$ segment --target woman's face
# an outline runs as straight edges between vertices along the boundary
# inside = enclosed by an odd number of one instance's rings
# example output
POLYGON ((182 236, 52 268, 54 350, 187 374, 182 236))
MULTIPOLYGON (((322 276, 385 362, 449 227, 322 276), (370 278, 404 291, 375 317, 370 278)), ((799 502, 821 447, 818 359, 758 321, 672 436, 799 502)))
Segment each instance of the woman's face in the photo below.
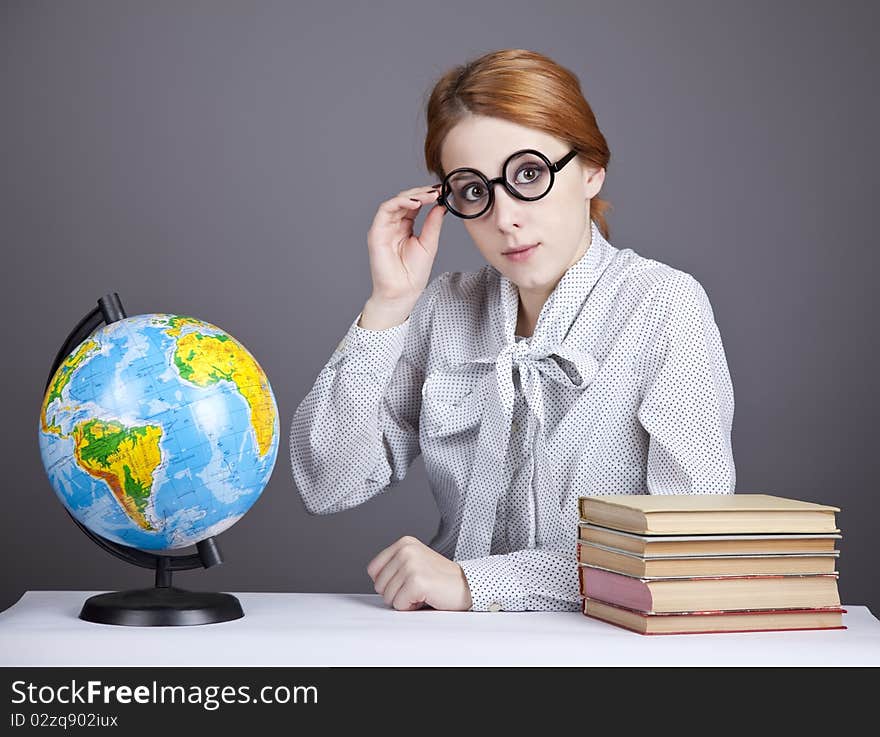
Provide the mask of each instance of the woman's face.
MULTIPOLYGON (((511 196, 501 184, 494 185, 494 203, 489 211, 479 217, 462 221, 484 259, 523 290, 552 291, 567 269, 585 253, 590 244, 589 200, 598 194, 604 181, 605 169, 590 169, 576 156, 556 174, 552 189, 541 200, 523 201, 511 196), (518 258, 504 254, 512 249, 536 243, 539 245, 518 258)), ((477 169, 490 179, 501 176, 503 164, 510 154, 522 149, 537 149, 554 164, 572 149, 566 142, 546 133, 498 118, 470 114, 453 127, 444 140, 441 151, 441 164, 445 173, 462 166, 477 169)))

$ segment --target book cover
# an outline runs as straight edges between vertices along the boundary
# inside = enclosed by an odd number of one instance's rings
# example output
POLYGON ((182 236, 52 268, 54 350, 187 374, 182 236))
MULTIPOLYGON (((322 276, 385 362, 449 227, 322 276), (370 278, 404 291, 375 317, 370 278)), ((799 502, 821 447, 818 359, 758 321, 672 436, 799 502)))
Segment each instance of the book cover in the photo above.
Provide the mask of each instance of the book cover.
POLYGON ((781 552, 759 553, 730 553, 687 555, 674 553, 659 555, 641 555, 625 550, 609 546, 578 540, 577 543, 578 547, 582 546, 591 547, 621 554, 635 559, 646 560, 656 559, 661 560, 674 560, 678 559, 689 560, 693 559, 734 558, 770 558, 839 557, 840 551, 836 550, 824 552, 781 552))
POLYGON ((838 533, 763 533, 741 534, 725 534, 721 533, 681 535, 646 535, 597 525, 581 518, 578 524, 579 528, 590 529, 602 532, 609 532, 620 536, 647 542, 702 542, 708 540, 729 540, 733 541, 742 540, 790 540, 813 539, 842 539, 842 534, 838 533))
POLYGON ((847 611, 841 607, 769 609, 713 610, 669 612, 649 614, 633 609, 592 598, 582 598, 582 613, 588 617, 643 635, 686 634, 712 634, 812 630, 837 630, 848 629, 843 623, 842 617, 847 611))
POLYGON ((664 577, 635 577, 588 564, 578 563, 579 586, 581 595, 649 613, 686 610, 729 610, 840 606, 837 584, 838 574, 794 574, 664 577))
POLYGON ((673 535, 659 534, 645 535, 601 526, 581 520, 578 524, 578 540, 626 551, 646 557, 685 555, 769 553, 788 553, 831 552, 835 550, 836 540, 843 538, 840 533, 769 533, 673 535))
POLYGON ((829 511, 840 512, 840 507, 789 498, 757 493, 738 493, 732 494, 636 494, 584 496, 578 498, 597 504, 619 506, 647 513, 675 511, 691 512, 696 511, 829 511))
POLYGON ((678 494, 579 496, 579 509, 581 518, 599 525, 641 534, 780 533, 833 533, 841 531, 835 526, 835 512, 840 511, 838 507, 762 494, 678 494))
POLYGON ((791 553, 692 555, 649 557, 592 543, 577 541, 576 552, 578 562, 592 565, 628 575, 644 577, 671 576, 684 576, 689 577, 719 575, 776 574, 818 574, 835 572, 835 564, 840 551, 824 553, 791 553))

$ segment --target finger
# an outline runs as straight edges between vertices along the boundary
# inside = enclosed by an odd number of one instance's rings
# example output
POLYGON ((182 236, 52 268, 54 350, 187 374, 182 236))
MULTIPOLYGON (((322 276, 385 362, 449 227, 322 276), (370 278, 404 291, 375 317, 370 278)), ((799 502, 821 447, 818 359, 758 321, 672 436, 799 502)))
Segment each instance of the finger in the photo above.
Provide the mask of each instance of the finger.
POLYGON ((433 195, 435 198, 441 192, 439 187, 426 188, 424 188, 408 193, 407 196, 416 197, 421 197, 425 196, 429 197, 433 195))
POLYGON ((423 202, 429 201, 425 197, 421 197, 417 196, 399 196, 386 201, 380 204, 374 222, 379 221, 396 222, 405 217, 413 219, 413 212, 417 213, 423 202))
POLYGON ((425 185, 404 190, 399 192, 397 196, 409 196, 415 193, 427 191, 433 189, 439 191, 441 184, 437 183, 438 184, 425 185))
POLYGON ((426 597, 426 593, 418 588, 412 577, 407 577, 393 598, 391 604, 395 610, 408 611, 419 608, 424 604, 426 597))
POLYGON ((384 595, 387 586, 389 582, 400 569, 402 566, 402 561, 400 555, 396 555, 391 558, 377 575, 375 579, 374 586, 377 593, 384 595))
POLYGON ((393 605, 395 598, 400 590, 406 582, 406 574, 400 567, 389 580, 383 589, 382 597, 386 604, 393 605))
POLYGON ((379 205, 378 212, 392 217, 404 215, 406 211, 413 209, 417 202, 420 203, 428 202, 437 197, 440 190, 420 188, 405 191, 383 202, 379 205))
POLYGON ((428 213, 423 224, 419 239, 425 248, 434 253, 438 246, 440 233, 445 215, 447 211, 445 206, 438 204, 433 207, 428 213))
POLYGON ((391 545, 379 552, 370 562, 367 567, 367 572, 374 581, 383 568, 395 554, 400 547, 404 544, 405 538, 400 538, 391 545))
POLYGON ((436 201, 438 193, 435 191, 429 191, 431 192, 416 193, 408 198, 413 208, 402 215, 402 219, 414 220, 417 218, 422 206, 430 203, 436 201))
POLYGON ((401 220, 409 220, 413 221, 417 218, 422 206, 424 203, 420 199, 413 197, 409 198, 411 204, 409 206, 411 209, 401 215, 401 220))

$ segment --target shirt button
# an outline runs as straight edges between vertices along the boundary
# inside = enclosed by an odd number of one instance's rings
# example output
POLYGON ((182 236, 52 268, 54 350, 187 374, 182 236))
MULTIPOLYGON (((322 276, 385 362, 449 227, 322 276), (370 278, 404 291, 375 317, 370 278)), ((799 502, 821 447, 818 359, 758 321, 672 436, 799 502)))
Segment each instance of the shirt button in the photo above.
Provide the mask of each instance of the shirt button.
POLYGON ((497 612, 501 610, 502 609, 502 605, 498 602, 494 601, 488 605, 488 610, 492 612, 497 612))
POLYGON ((340 351, 344 348, 345 344, 345 339, 342 339, 339 343, 336 350, 340 351))
POLYGON ((519 428, 519 423, 515 420, 511 422, 511 427, 514 432, 518 432, 519 428))

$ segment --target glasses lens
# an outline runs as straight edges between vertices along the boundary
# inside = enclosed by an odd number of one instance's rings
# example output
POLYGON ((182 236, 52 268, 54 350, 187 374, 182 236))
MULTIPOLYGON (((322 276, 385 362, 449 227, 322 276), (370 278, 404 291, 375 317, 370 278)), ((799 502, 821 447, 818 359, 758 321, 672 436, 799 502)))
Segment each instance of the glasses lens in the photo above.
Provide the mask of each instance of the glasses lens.
POLYGON ((485 181, 477 172, 465 170, 450 175, 446 182, 447 194, 444 202, 448 208, 459 214, 467 217, 477 215, 483 211, 487 206, 489 198, 489 191, 485 181))
POLYGON ((515 157, 508 162, 504 175, 508 184, 522 196, 528 198, 534 198, 542 196, 549 190, 551 182, 551 173, 547 162, 536 154, 526 152, 515 157))

